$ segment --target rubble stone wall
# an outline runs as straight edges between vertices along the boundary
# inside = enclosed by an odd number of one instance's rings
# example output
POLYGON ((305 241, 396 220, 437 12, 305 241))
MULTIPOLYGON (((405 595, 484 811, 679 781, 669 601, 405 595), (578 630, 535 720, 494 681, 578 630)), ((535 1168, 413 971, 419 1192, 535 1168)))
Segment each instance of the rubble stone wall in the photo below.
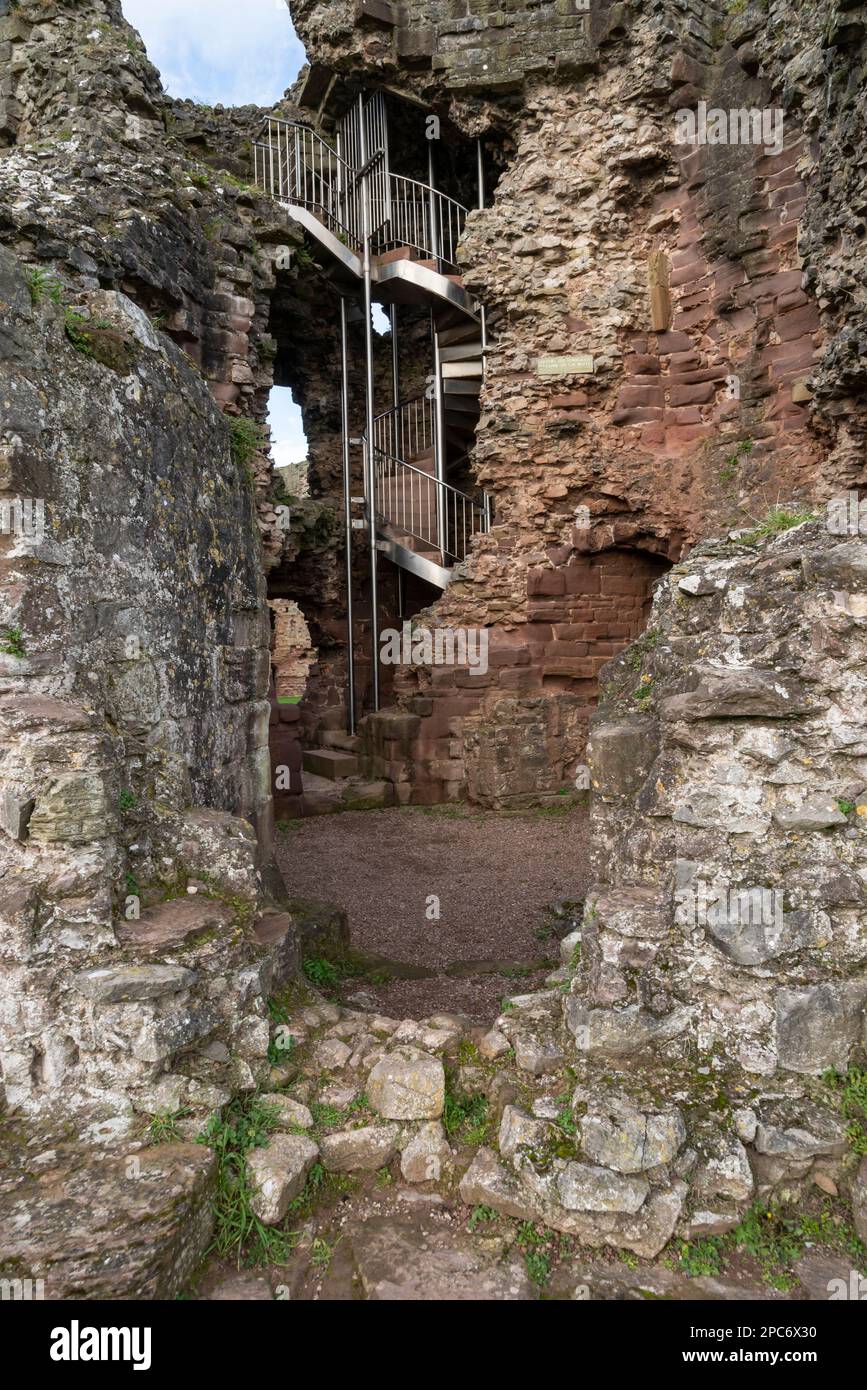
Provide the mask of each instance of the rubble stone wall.
MULTIPOLYGON (((483 133, 504 162, 491 206, 470 213, 460 251, 463 280, 487 307, 491 341, 472 465, 477 482, 494 497, 495 521, 445 595, 422 617, 431 626, 487 626, 498 667, 485 688, 465 671, 404 672, 396 687, 398 707, 423 716, 402 797, 432 801, 479 785, 464 752, 502 691, 517 715, 522 697, 596 699, 591 681, 612 637, 602 609, 588 651, 562 649, 561 682, 553 675, 556 643, 585 638, 560 632, 538 642, 538 585, 573 583, 582 557, 595 556, 616 575, 623 548, 672 564, 700 539, 763 515, 780 500, 813 499, 861 476, 862 406, 853 390, 858 330, 841 322, 843 299, 861 301, 857 230, 829 160, 862 177, 844 139, 856 119, 860 13, 829 4, 824 28, 811 6, 634 5, 561 5, 535 10, 528 37, 528 11, 470 3, 417 13, 412 5, 350 8, 303 1, 293 12, 314 64, 388 81, 448 112, 467 133, 483 133), (772 144, 684 144, 677 117, 704 102, 709 109, 769 111, 772 144), (831 91, 830 107, 819 112, 819 92, 831 91)), ((562 766, 583 755, 581 736, 562 749, 562 766)), ((638 630, 626 614, 617 635, 624 642, 638 630)))
MULTIPOLYGON (((24 1112, 84 1114, 109 1137, 133 1124, 135 1111, 210 1111, 261 1075, 268 1043, 265 1001, 273 980, 294 968, 294 928, 272 905, 282 891, 271 866, 272 790, 268 750, 270 631, 265 574, 284 549, 260 423, 274 372, 267 327, 277 276, 273 248, 300 242, 286 217, 227 166, 216 117, 167 100, 139 41, 114 1, 26 0, 0 7, 3 101, 0 160, 0 501, 3 505, 0 688, 3 726, 0 801, 2 1004, 0 1039, 4 1100, 24 1112), (16 508, 39 506, 38 525, 21 526, 16 508)), ((248 163, 249 139, 262 115, 249 107, 222 125, 248 163)))

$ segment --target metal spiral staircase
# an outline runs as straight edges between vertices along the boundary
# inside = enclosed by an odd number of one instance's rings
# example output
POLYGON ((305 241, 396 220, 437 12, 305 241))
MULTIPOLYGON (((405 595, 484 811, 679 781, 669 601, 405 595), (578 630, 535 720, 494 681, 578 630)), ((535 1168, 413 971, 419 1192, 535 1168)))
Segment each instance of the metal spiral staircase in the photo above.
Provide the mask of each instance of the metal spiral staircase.
MULTIPOLYGON (((482 312, 462 286, 455 253, 468 210, 433 187, 388 171, 381 107, 372 99, 366 104, 364 123, 369 143, 381 137, 378 149, 365 158, 359 122, 342 130, 335 150, 309 127, 270 117, 254 145, 255 183, 276 198, 356 282, 364 281, 366 241, 373 297, 384 304, 430 304, 435 321, 433 368, 427 393, 402 400, 372 418, 372 468, 365 469, 367 517, 374 516, 379 548, 397 564, 442 589, 448 584, 453 566, 465 559, 472 536, 489 530, 492 514, 488 496, 472 497, 448 483, 444 472, 465 462, 478 418, 485 348, 482 312)), ((371 430, 363 433, 365 451, 371 430)))
MULTIPOLYGON (((466 559, 473 537, 491 529, 491 498, 464 493, 448 479, 465 470, 478 418, 487 343, 485 312, 463 286, 456 251, 468 209, 435 187, 433 148, 429 146, 427 184, 390 170, 387 109, 383 92, 358 97, 338 122, 335 148, 305 124, 270 117, 253 145, 255 180, 328 252, 330 273, 341 295, 343 449, 349 644, 353 651, 351 529, 362 526, 369 536, 373 709, 379 709, 377 562, 380 555, 441 591, 450 583, 455 565, 466 559), (429 310, 431 326, 431 368, 424 394, 401 396, 397 310, 403 304, 429 310), (347 322, 363 288, 366 420, 361 439, 352 438, 349 417, 347 322), (390 307, 393 387, 390 408, 377 412, 374 401, 372 307, 374 300, 390 307), (364 451, 364 521, 353 519, 351 488, 350 447, 358 443, 364 451)), ((349 681, 350 726, 355 726, 355 677, 351 658, 349 681)), ((479 207, 485 201, 481 144, 478 148, 479 207)))

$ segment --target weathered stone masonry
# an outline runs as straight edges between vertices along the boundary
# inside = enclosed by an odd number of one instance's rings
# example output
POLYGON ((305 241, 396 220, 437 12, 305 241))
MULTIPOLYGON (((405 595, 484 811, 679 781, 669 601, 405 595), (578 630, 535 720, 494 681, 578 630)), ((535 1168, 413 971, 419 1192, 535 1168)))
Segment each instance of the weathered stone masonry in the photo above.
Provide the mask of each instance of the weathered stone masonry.
MULTIPOLYGON (((867 547, 810 521, 769 540, 749 528, 778 501, 811 503, 864 482, 863 42, 864 7, 771 3, 724 16, 721 7, 673 2, 600 7, 587 30, 575 5, 418 14, 377 3, 297 6, 295 14, 316 66, 399 83, 511 152, 492 207, 472 215, 464 244, 465 279, 488 303, 493 343, 472 467, 497 500, 497 524, 428 617, 491 629, 490 678, 438 669, 402 675, 395 709, 366 722, 365 750, 402 796, 511 805, 556 794, 581 757, 593 770, 593 879, 582 926, 546 990, 518 997, 484 1034, 453 1020, 380 1020, 318 1001, 290 1019, 305 1075, 364 1078, 377 1123, 320 1137, 323 1160, 337 1168, 398 1160, 406 1182, 420 1181, 432 1153, 463 1200, 653 1260, 669 1240, 730 1232, 756 1198, 807 1198, 815 1179, 851 1200, 859 1232, 866 1232, 865 1179, 823 1071, 841 1072, 867 1055, 864 830, 867 781, 863 637, 867 547), (704 97, 717 102, 778 101, 788 120, 782 155, 674 148, 672 112, 704 97), (445 1070, 470 1040, 479 1060, 457 1068, 461 1089, 486 1095, 498 1123, 463 1173, 441 1129, 445 1070), (726 921, 694 910, 703 889, 775 893, 780 911, 726 921), (540 377, 538 357, 592 354, 595 371, 540 377)), ((278 209, 246 186, 232 149, 251 135, 259 112, 219 119, 167 100, 116 3, 0 2, 0 349, 0 497, 44 497, 45 537, 1 537, 0 1058, 9 1125, 2 1270, 48 1272, 52 1295, 174 1297, 210 1241, 214 1160, 203 1145, 146 1146, 146 1117, 175 1113, 187 1138, 233 1097, 272 1084, 266 998, 299 968, 297 936, 270 868, 269 720, 281 723, 295 774, 296 708, 276 705, 309 659, 289 583, 295 543, 280 533, 266 453, 239 449, 224 415, 261 420, 277 357, 290 355, 292 305, 308 330, 311 294, 276 276, 272 248, 299 240, 278 209), (270 690, 267 568, 281 572, 278 679, 270 690), (269 331, 279 300, 282 343, 269 331)), ((250 1165, 289 1203, 320 1147, 305 1136, 278 1132, 250 1165)), ((305 557, 304 600, 324 577, 333 649, 319 676, 325 706, 340 679, 338 555, 305 557)), ((333 404, 314 407, 326 495, 335 461, 333 404)), ((280 1220, 273 1189, 256 1191, 264 1220, 280 1220)))
MULTIPOLYGON (((295 965, 289 919, 262 911, 276 885, 270 866, 272 803, 268 747, 270 626, 264 572, 281 548, 264 452, 238 449, 218 403, 233 416, 263 417, 272 371, 265 347, 275 269, 270 247, 297 244, 297 233, 225 165, 214 117, 171 104, 118 5, 33 2, 0 15, 4 92, 0 178, 2 353, 2 497, 44 500, 45 537, 2 536, 2 656, 2 1070, 6 1103, 26 1112, 77 1112, 112 1135, 128 1130, 134 1113, 188 1106, 204 1114, 261 1073, 268 1032, 263 1002, 272 980, 295 965)), ((251 108, 234 116, 232 141, 248 140, 260 116, 251 108)))
MULTIPOLYGON (((461 12, 393 6, 391 24, 377 8, 352 27, 349 9, 301 4, 295 16, 315 66, 341 72, 364 65, 371 81, 394 82, 449 113, 470 134, 486 128, 511 151, 490 208, 470 215, 461 253, 464 283, 487 305, 492 338, 473 462, 476 480, 495 497, 496 525, 425 620, 440 625, 488 624, 496 665, 487 683, 465 673, 407 673, 398 687, 399 709, 422 717, 395 788, 400 799, 436 800, 476 792, 477 724, 507 719, 502 699, 593 705, 596 674, 611 643, 640 633, 653 580, 701 536, 762 514, 778 501, 826 494, 828 450, 844 451, 859 408, 849 401, 828 408, 815 378, 825 333, 814 288, 824 257, 805 268, 797 230, 817 198, 817 123, 797 108, 810 69, 804 59, 786 81, 771 81, 784 59, 784 20, 752 10, 732 16, 720 6, 595 6, 588 16, 569 3, 541 13, 463 5, 461 12), (779 106, 785 112, 783 149, 767 154, 761 146, 675 145, 675 112, 703 101, 721 108, 779 106), (603 607, 586 627, 595 578, 584 589, 585 555, 618 586, 626 547, 646 602, 611 626, 603 607), (540 625, 539 597, 546 586, 582 597, 576 622, 565 604, 552 608, 558 630, 540 625), (591 355, 593 374, 541 375, 540 358, 591 355), (589 525, 574 525, 581 507, 589 509, 589 525), (661 265, 663 296, 651 289, 661 265)), ((551 713, 553 722, 571 730, 554 747, 561 787, 583 752, 586 723, 551 713)), ((363 731, 370 772, 393 777, 382 757, 390 713, 382 730, 363 731)), ((521 798, 534 774, 513 767, 502 780, 497 798, 521 798)))

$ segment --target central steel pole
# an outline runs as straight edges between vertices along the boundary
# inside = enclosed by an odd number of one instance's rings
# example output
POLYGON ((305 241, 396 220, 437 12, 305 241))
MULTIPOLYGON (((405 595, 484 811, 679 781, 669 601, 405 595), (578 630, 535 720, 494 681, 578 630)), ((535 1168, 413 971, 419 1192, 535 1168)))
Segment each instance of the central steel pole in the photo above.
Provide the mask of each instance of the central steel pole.
POLYGON ((434 365, 434 391, 435 411, 434 454, 436 485, 437 534, 439 547, 442 552, 442 561, 445 566, 447 541, 445 480, 446 468, 445 404, 439 336, 433 310, 431 316, 431 329, 434 365))
MULTIPOLYGON (((362 174, 362 225, 365 337, 366 425, 364 453, 365 459, 368 533, 369 546, 372 660, 372 691, 374 713, 380 709, 378 597, 376 531, 376 466, 374 446, 374 381, 372 303, 371 230, 371 214, 369 184, 369 172, 362 174)), ((363 170, 369 156, 368 152, 363 94, 359 94, 358 107, 361 166, 363 170)))
MULTIPOLYGON (((431 310, 431 333, 434 367, 434 393, 435 415, 434 452, 436 491, 437 536, 444 566, 446 559, 446 498, 445 494, 446 450, 444 389, 439 339, 435 316, 431 310)), ((428 141, 428 168, 430 235, 431 249, 439 270, 439 255, 440 251, 437 218, 433 141, 428 141)))
POLYGON ((437 215, 436 192, 433 141, 428 140, 428 181, 429 195, 428 199, 430 230, 430 250, 439 271, 440 245, 439 231, 437 215))
POLYGON ((340 301, 341 362, 341 407, 345 542, 348 674, 348 715, 349 733, 354 736, 356 729, 356 708, 353 601, 351 484, 349 406, 349 389, 346 300, 341 294, 340 301))

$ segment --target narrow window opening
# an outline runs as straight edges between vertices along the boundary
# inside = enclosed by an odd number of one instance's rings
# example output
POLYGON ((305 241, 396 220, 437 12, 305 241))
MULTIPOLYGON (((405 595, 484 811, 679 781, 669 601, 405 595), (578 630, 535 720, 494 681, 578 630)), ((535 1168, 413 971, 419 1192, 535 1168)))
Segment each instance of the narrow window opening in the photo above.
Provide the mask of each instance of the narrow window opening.
POLYGON ((272 453, 275 473, 283 482, 285 492, 291 496, 300 497, 309 495, 308 460, 308 443, 304 429, 301 408, 295 401, 291 390, 287 387, 276 386, 270 391, 268 421, 271 432, 272 453))

